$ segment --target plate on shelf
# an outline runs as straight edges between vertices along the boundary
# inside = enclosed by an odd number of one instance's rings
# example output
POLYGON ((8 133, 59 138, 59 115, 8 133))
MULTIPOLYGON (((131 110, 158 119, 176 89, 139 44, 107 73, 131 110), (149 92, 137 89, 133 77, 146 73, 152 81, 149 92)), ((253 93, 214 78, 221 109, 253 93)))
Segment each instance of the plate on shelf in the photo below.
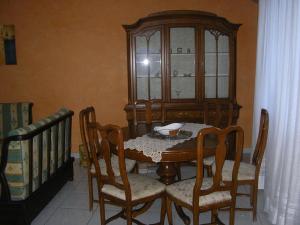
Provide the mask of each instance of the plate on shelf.
POLYGON ((148 136, 152 138, 163 139, 169 139, 173 140, 186 139, 191 137, 193 133, 192 131, 181 130, 176 134, 178 135, 173 136, 167 135, 163 135, 158 132, 153 130, 152 132, 147 134, 148 136))

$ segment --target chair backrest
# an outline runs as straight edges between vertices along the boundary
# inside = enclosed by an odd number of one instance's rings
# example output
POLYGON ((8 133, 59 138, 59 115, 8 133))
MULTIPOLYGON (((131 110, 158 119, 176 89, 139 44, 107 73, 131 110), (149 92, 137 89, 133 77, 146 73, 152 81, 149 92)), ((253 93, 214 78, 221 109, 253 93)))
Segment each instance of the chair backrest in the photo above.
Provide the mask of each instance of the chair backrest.
POLYGON ((193 192, 193 202, 194 206, 199 206, 199 196, 207 195, 213 192, 225 190, 230 190, 232 194, 235 198, 237 186, 237 176, 241 158, 243 146, 244 137, 244 133, 241 127, 237 126, 228 126, 227 128, 221 129, 213 127, 200 130, 197 137, 197 173, 196 180, 193 192), (212 179, 213 181, 212 186, 204 190, 201 190, 203 179, 203 153, 205 150, 205 139, 207 135, 215 135, 217 143, 215 153, 215 160, 216 170, 214 174, 212 179), (222 170, 228 149, 229 148, 227 140, 229 135, 233 133, 237 134, 236 135, 236 151, 234 165, 232 175, 232 183, 228 183, 224 184, 222 180, 222 170))
POLYGON ((80 127, 80 133, 85 153, 86 151, 89 166, 91 166, 92 158, 92 157, 88 143, 88 139, 87 126, 88 123, 96 122, 96 118, 95 111, 94 107, 90 106, 80 111, 79 117, 80 127))
POLYGON ((166 115, 164 102, 163 102, 160 100, 138 100, 134 102, 133 113, 133 117, 134 125, 136 125, 139 123, 145 123, 149 125, 150 123, 151 125, 154 120, 153 117, 153 105, 159 105, 160 107, 160 121, 158 122, 165 122, 165 119, 166 115), (137 112, 138 110, 139 105, 144 105, 145 107, 145 117, 142 119, 140 119, 137 112))
POLYGON ((100 191, 104 184, 112 185, 124 191, 125 192, 126 200, 131 200, 131 193, 130 186, 127 175, 125 161, 124 142, 122 129, 118 126, 109 124, 110 125, 102 126, 98 123, 88 123, 88 135, 90 148, 95 169, 99 185, 100 191), (112 159, 111 155, 113 152, 117 152, 119 164, 119 170, 121 178, 121 182, 117 180, 113 169, 111 159, 112 159), (97 154, 101 150, 105 164, 105 169, 106 173, 101 171, 97 154))
POLYGON ((255 148, 253 155, 252 162, 253 165, 256 165, 256 170, 258 170, 259 171, 263 157, 265 150, 267 141, 269 125, 269 117, 268 112, 266 109, 262 109, 261 111, 260 124, 259 128, 259 132, 255 148))
POLYGON ((231 103, 212 103, 204 102, 204 123, 210 125, 221 128, 224 128, 230 125, 232 125, 233 121, 233 104, 231 103))

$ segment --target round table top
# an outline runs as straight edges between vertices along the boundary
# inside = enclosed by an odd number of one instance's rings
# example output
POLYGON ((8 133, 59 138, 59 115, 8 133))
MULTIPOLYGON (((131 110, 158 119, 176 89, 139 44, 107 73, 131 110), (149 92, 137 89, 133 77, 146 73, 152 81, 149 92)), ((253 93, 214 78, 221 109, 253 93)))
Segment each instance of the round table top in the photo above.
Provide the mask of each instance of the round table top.
MULTIPOLYGON (((162 153, 162 158, 160 162, 184 162, 191 161, 196 159, 196 149, 197 143, 196 138, 192 138, 176 145, 168 149, 162 153)), ((124 140, 127 140, 135 138, 151 132, 154 126, 161 125, 156 123, 151 125, 141 124, 136 125, 138 126, 127 127, 123 128, 124 140)), ((126 157, 132 159, 139 161, 148 162, 152 162, 151 157, 145 156, 141 151, 126 149, 126 157)), ((207 157, 213 155, 215 151, 215 139, 212 137, 205 140, 205 144, 207 147, 205 148, 204 157, 207 157)))

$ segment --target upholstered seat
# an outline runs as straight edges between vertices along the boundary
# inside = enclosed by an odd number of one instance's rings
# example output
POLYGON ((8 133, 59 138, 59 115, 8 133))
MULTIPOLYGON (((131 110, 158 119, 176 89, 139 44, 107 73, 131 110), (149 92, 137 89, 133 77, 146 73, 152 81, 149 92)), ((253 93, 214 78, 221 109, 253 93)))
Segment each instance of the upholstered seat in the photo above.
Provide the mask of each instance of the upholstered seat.
MULTIPOLYGON (((152 178, 143 175, 135 174, 128 174, 128 179, 130 184, 132 200, 136 200, 144 198, 155 195, 161 193, 165 191, 165 185, 158 181, 152 178)), ((122 190, 112 185, 105 184, 102 189, 101 191, 106 194, 116 197, 120 199, 125 200, 125 192, 122 190)), ((122 183, 122 181, 121 177, 117 177, 115 182, 122 183)))
MULTIPOLYGON (((259 130, 258 136, 251 163, 247 163, 241 162, 238 173, 237 181, 238 185, 250 185, 250 193, 237 193, 240 195, 245 195, 250 197, 250 201, 251 207, 249 208, 240 208, 236 207, 236 210, 247 211, 253 211, 253 220, 256 221, 257 207, 257 202, 258 182, 260 169, 267 142, 269 123, 269 116, 267 110, 261 109, 261 114, 259 130)), ((232 170, 233 166, 233 161, 226 160, 223 167, 222 176, 224 181, 231 181, 232 170)), ((212 168, 213 173, 215 173, 215 168, 212 168)))
POLYGON ((174 201, 175 205, 185 207, 193 212, 193 224, 199 224, 199 213, 204 212, 211 211, 211 224, 224 224, 218 217, 218 209, 227 207, 230 209, 229 222, 230 225, 234 225, 234 218, 236 197, 237 185, 237 177, 243 146, 243 131, 241 127, 237 126, 229 126, 224 129, 217 128, 215 127, 205 128, 199 131, 197 137, 197 165, 196 163, 197 173, 195 179, 190 179, 177 182, 166 187, 168 221, 170 225, 173 225, 171 203, 174 201), (222 177, 222 167, 225 160, 227 149, 226 148, 228 137, 234 133, 236 137, 236 150, 235 161, 232 174, 232 182, 223 182, 222 177), (216 171, 212 178, 210 177, 204 177, 203 170, 204 152, 207 148, 207 143, 206 138, 213 135, 217 143, 214 155, 216 167, 216 171))
MULTIPOLYGON (((89 209, 92 210, 93 206, 93 202, 94 202, 98 201, 94 199, 93 192, 93 180, 96 176, 95 165, 91 162, 93 161, 88 142, 87 124, 90 123, 95 123, 96 121, 96 115, 94 107, 90 106, 80 111, 79 117, 81 138, 84 148, 84 150, 87 156, 87 160, 88 166, 87 166, 89 194, 89 209)), ((116 176, 120 176, 118 158, 116 155, 112 155, 112 159, 111 161, 113 170, 116 174, 116 176)), ((137 166, 136 161, 127 159, 125 159, 126 171, 129 172, 133 171, 135 168, 137 171, 137 166)), ((103 175, 107 175, 105 162, 103 159, 99 159, 99 160, 100 169, 103 174, 103 175)), ((97 152, 97 157, 99 158, 100 152, 97 152)))
POLYGON ((208 157, 203 159, 203 164, 205 165, 212 166, 213 165, 215 161, 215 157, 213 156, 208 157))
MULTIPOLYGON (((195 179, 187 179, 189 180, 184 180, 173 184, 166 187, 166 192, 170 195, 171 195, 175 198, 192 206, 193 202, 193 190, 195 183, 195 179)), ((227 200, 231 201, 231 196, 230 191, 216 191, 218 192, 213 192, 207 195, 200 196, 199 201, 199 205, 200 207, 226 201, 227 200)), ((202 183, 201 190, 206 190, 212 186, 213 182, 212 178, 204 178, 202 183)))
MULTIPOLYGON (((203 164, 205 165, 212 166, 213 165, 215 161, 215 157, 213 156, 209 156, 211 157, 207 157, 203 159, 203 164)), ((191 161, 196 164, 198 162, 195 160, 191 161)))
POLYGON ((64 119, 61 118, 74 113, 64 107, 57 112, 47 117, 29 125, 12 130, 8 133, 7 138, 15 136, 21 137, 21 135, 28 136, 34 132, 37 132, 32 139, 32 147, 31 145, 29 139, 22 140, 10 141, 8 147, 7 166, 6 164, 5 174, 10 190, 11 199, 16 201, 25 199, 30 197, 29 174, 30 168, 29 164, 32 163, 33 173, 32 191, 38 190, 38 189, 43 183, 47 181, 48 173, 49 171, 49 176, 56 173, 57 169, 70 160, 69 153, 70 155, 70 136, 71 116, 64 119), (54 143, 56 140, 58 144, 56 149, 53 144, 48 156, 48 142, 54 143), (38 135, 42 135, 43 137, 42 145, 40 146, 37 139, 38 135), (28 156, 31 148, 33 153, 33 159, 31 163, 28 156), (41 174, 37 172, 39 169, 39 163, 41 163, 41 174), (55 156, 55 152, 57 149, 57 159, 55 156), (38 155, 42 155, 42 159, 39 159, 38 155), (48 158, 49 156, 49 167, 47 166, 48 158), (58 119, 63 120, 59 122, 55 122, 58 119), (41 179, 41 183, 35 182, 41 179), (50 135, 45 135, 48 131, 50 135), (65 126, 61 126, 64 122, 65 126), (49 126, 49 129, 44 127, 49 126), (44 129, 44 132, 39 130, 44 129), (52 125, 55 123, 56 126, 52 125))
POLYGON ((115 125, 110 125, 102 126, 97 123, 88 123, 87 126, 89 144, 92 157, 92 163, 95 167, 95 176, 97 181, 99 201, 100 219, 101 225, 107 224, 113 220, 120 217, 127 219, 127 225, 132 225, 133 221, 135 224, 146 225, 135 218, 148 210, 154 201, 159 198, 161 199, 161 215, 159 224, 163 224, 166 210, 165 193, 165 185, 153 178, 137 174, 131 174, 126 172, 125 154, 123 133, 121 128, 115 125), (105 203, 116 205, 121 207, 121 211, 115 215, 107 219, 105 215, 105 203), (102 152, 102 164, 97 155, 97 153, 102 152), (110 155, 117 149, 118 157, 110 155), (116 162, 118 162, 118 167, 117 167, 116 162))
MULTIPOLYGON (((240 167, 238 173, 238 180, 251 180, 255 179, 255 169, 256 169, 255 165, 243 162, 240 162, 240 167)), ((225 160, 222 172, 222 176, 224 181, 231 181, 232 177, 232 171, 234 163, 234 161, 230 160, 225 160)), ((215 166, 213 166, 213 173, 215 173, 215 166)))
MULTIPOLYGON (((119 167, 118 156, 114 155, 111 158, 111 162, 113 170, 116 176, 120 176, 119 167)), ((129 172, 133 170, 136 164, 136 162, 135 160, 125 159, 126 169, 127 172, 129 172)), ((104 159, 98 159, 99 162, 101 173, 103 173, 103 175, 107 175, 106 167, 104 159)), ((90 172, 94 174, 96 173, 95 170, 94 164, 92 164, 91 167, 90 172)))

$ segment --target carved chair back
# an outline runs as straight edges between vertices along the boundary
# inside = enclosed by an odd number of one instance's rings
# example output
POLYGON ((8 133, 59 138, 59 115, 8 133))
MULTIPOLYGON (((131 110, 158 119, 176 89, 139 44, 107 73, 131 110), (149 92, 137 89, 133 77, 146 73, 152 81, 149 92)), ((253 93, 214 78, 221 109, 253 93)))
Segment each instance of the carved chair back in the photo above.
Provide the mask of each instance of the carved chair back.
POLYGON ((224 129, 215 128, 214 127, 202 129, 198 134, 197 139, 197 173, 195 185, 193 191, 193 205, 197 207, 199 204, 199 197, 203 195, 207 195, 213 192, 225 190, 230 190, 232 195, 235 199, 237 187, 237 176, 241 158, 243 146, 244 137, 244 133, 241 127, 237 126, 230 126, 224 129), (215 160, 216 170, 212 178, 213 182, 212 186, 205 190, 201 190, 203 179, 203 153, 205 150, 205 137, 208 135, 215 135, 217 143, 216 147, 215 160), (228 149, 228 141, 227 143, 228 135, 233 134, 231 133, 236 133, 236 150, 235 159, 232 176, 232 183, 225 184, 222 180, 222 170, 228 149))
POLYGON ((135 125, 137 125, 139 123, 145 123, 148 125, 152 124, 152 122, 157 121, 161 122, 165 122, 165 119, 166 115, 164 102, 163 102, 160 100, 139 100, 134 102, 133 115, 134 126, 135 125), (154 120, 153 115, 154 104, 155 105, 159 105, 160 111, 159 120, 154 120), (137 112, 140 105, 144 105, 145 107, 145 117, 141 119, 140 118, 137 112))
POLYGON ((269 124, 269 117, 268 112, 266 109, 262 109, 261 111, 260 124, 259 128, 259 132, 255 148, 253 155, 252 162, 253 165, 256 165, 256 170, 258 170, 259 171, 262 161, 266 146, 268 134, 269 124))
POLYGON ((233 104, 231 103, 211 103, 205 102, 204 105, 204 123, 210 125, 221 128, 224 128, 230 125, 232 125, 233 121, 233 104))
POLYGON ((90 106, 80 111, 79 118, 80 125, 80 129, 81 139, 83 144, 84 150, 86 153, 89 166, 91 166, 92 161, 92 157, 88 142, 88 136, 87 127, 88 123, 96 122, 96 118, 95 111, 94 107, 90 106))
POLYGON ((125 162, 125 158, 123 133, 120 127, 115 125, 110 125, 102 126, 98 123, 88 123, 88 135, 90 148, 94 165, 95 165, 96 176, 99 183, 99 191, 106 184, 112 185, 125 192, 126 200, 129 201, 131 200, 131 191, 126 170, 125 162), (111 159, 112 159, 111 154, 116 151, 118 155, 120 178, 121 176, 121 181, 116 179, 115 173, 113 169, 111 159), (105 166, 106 172, 101 171, 97 155, 97 152, 102 152, 102 155, 105 162, 105 166))

